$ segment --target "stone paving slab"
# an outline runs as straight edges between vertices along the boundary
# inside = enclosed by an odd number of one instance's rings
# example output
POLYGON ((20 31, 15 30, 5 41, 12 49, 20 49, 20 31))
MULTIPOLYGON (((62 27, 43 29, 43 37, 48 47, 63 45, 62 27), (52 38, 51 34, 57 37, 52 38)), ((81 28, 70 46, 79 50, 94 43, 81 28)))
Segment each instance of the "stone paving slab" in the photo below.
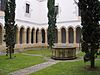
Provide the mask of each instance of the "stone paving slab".
POLYGON ((60 61, 49 61, 47 62, 33 66, 19 70, 11 73, 8 75, 27 75, 40 70, 55 64, 59 62, 60 61))

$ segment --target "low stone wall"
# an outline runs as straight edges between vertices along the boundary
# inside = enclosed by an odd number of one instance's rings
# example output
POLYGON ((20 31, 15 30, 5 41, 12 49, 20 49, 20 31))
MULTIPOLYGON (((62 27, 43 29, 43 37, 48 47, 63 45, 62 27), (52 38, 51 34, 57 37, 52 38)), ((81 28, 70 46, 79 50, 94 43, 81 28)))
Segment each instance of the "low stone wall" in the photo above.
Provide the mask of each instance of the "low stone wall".
MULTIPOLYGON (((45 44, 41 44, 37 43, 38 44, 16 44, 15 46, 15 50, 17 50, 21 51, 19 50, 23 51, 24 49, 37 48, 48 48, 48 45, 44 43, 45 44)), ((6 45, 0 45, 0 52, 5 52, 6 50, 6 45)))

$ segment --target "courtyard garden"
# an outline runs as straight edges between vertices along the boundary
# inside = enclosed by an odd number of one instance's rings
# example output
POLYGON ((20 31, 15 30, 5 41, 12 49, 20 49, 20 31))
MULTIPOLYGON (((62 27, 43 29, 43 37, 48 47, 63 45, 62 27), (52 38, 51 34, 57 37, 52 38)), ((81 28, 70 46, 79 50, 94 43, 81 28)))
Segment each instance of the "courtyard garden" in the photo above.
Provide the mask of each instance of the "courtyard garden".
POLYGON ((12 56, 15 58, 11 59, 8 59, 10 58, 4 55, 0 55, 0 75, 2 75, 3 73, 3 75, 6 74, 7 74, 14 71, 28 67, 38 64, 48 61, 45 59, 45 56, 49 56, 50 52, 49 50, 29 50, 21 53, 17 53, 12 56), (41 56, 40 54, 41 52, 41 56))
MULTIPOLYGON (((4 55, 0 55, 0 75, 7 75, 12 72, 22 69, 32 66, 34 66, 34 65, 49 61, 50 57, 51 57, 52 51, 49 49, 37 49, 39 50, 35 49, 37 50, 29 50, 19 53, 14 54, 13 57, 15 58, 11 59, 8 59, 10 58, 4 55)), ((84 63, 84 61, 82 60, 80 60, 84 54, 84 53, 81 52, 77 54, 77 59, 70 61, 72 60, 58 60, 60 61, 56 64, 51 66, 44 69, 31 74, 29 75, 67 75, 65 74, 70 75, 100 75, 100 60, 97 60, 96 61, 96 69, 94 70, 89 69, 88 67, 90 63, 88 62, 89 63, 84 63), (79 61, 76 61, 77 60, 79 61)), ((99 59, 100 57, 100 56, 96 57, 99 59)), ((57 59, 56 61, 58 61, 57 59)))
POLYGON ((92 70, 91 70, 87 68, 89 65, 89 63, 85 63, 82 61, 66 62, 67 61, 63 62, 60 62, 54 65, 40 71, 36 72, 32 74, 29 75, 100 75, 100 60, 98 61, 96 61, 96 66, 98 66, 96 69, 92 70))

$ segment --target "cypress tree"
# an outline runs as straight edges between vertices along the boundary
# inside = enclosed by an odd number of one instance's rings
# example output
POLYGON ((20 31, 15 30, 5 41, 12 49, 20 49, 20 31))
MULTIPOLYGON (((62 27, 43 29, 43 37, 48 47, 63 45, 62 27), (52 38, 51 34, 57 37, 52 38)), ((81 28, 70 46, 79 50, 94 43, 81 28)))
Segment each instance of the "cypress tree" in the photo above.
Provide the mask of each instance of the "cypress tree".
POLYGON ((85 62, 90 61, 91 65, 91 68, 95 68, 95 59, 98 53, 98 51, 100 43, 100 27, 99 23, 100 17, 100 4, 99 0, 79 0, 78 5, 80 11, 81 17, 82 32, 82 43, 81 44, 82 48, 82 52, 85 52, 84 60, 85 62))
POLYGON ((5 40, 4 40, 6 43, 7 50, 6 48, 7 52, 6 50, 7 54, 6 54, 7 56, 9 52, 10 56, 11 59, 12 57, 12 55, 10 54, 14 53, 15 39, 16 26, 15 23, 15 0, 5 0, 5 12, 4 10, 5 14, 5 27, 4 25, 5 32, 5 36, 4 34, 5 40))
POLYGON ((48 8, 48 26, 49 24, 47 32, 49 33, 47 33, 48 39, 48 43, 50 48, 52 48, 52 47, 54 44, 55 37, 55 33, 56 25, 55 26, 56 22, 57 11, 56 8, 58 6, 55 6, 55 0, 48 0, 47 6, 48 8))

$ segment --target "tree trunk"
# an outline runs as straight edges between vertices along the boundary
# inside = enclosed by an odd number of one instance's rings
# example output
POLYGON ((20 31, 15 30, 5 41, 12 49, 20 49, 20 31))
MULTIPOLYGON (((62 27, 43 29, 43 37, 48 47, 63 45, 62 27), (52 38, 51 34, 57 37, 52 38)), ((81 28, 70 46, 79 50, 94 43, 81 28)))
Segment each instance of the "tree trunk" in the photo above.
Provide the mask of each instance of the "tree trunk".
POLYGON ((10 60, 12 57, 12 48, 11 47, 9 48, 10 54, 10 60))
POLYGON ((91 68, 95 68, 95 62, 94 51, 95 50, 91 49, 91 62, 90 60, 91 64, 91 68))

